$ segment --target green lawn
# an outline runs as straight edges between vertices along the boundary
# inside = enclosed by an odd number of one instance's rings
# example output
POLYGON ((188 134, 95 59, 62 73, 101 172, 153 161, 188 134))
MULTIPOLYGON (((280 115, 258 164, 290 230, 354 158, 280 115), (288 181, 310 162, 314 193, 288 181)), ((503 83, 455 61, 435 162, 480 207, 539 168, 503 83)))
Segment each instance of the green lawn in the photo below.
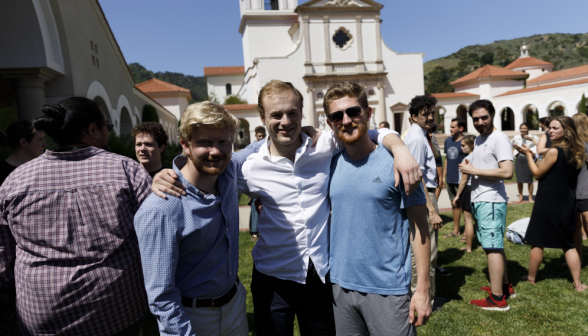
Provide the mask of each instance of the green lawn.
MULTIPOLYGON (((588 304, 588 293, 577 293, 573 290, 569 270, 561 265, 564 260, 562 250, 546 249, 544 260, 538 275, 538 283, 535 287, 518 279, 527 272, 529 247, 505 242, 510 280, 514 284, 518 297, 510 301, 511 311, 506 313, 485 311, 469 305, 469 300, 485 298, 485 292, 479 291, 480 287, 489 285, 486 259, 483 250, 476 249, 471 254, 458 250, 466 244, 460 243, 457 238, 441 239, 442 235, 449 233, 453 228, 451 215, 449 212, 441 214, 446 226, 439 232, 439 263, 453 274, 449 277, 437 277, 437 296, 450 300, 440 312, 435 312, 431 317, 428 324, 418 329, 419 335, 588 335, 588 322, 585 317, 588 304)), ((251 335, 256 335, 250 286, 253 263, 251 253, 254 244, 250 239, 249 232, 240 233, 240 262, 239 277, 248 291, 247 298, 247 311, 251 335)), ((507 224, 530 215, 532 204, 508 206, 507 224)), ((158 335, 155 321, 152 317, 144 329, 143 336, 158 335)), ((588 282, 588 271, 585 267, 582 273, 583 283, 588 282)), ((584 242, 584 259, 588 258, 588 243, 584 242)), ((294 335, 299 335, 297 327, 294 335)))

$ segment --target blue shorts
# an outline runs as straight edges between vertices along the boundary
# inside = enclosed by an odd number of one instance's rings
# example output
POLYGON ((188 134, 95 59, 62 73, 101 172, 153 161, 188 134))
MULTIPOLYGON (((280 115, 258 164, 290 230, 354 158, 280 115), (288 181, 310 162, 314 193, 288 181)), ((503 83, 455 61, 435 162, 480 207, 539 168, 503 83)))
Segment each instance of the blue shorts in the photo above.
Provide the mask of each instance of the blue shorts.
POLYGON ((472 211, 475 221, 475 227, 478 239, 481 245, 484 250, 504 250, 504 240, 506 225, 507 203, 503 202, 499 203, 485 202, 476 202, 472 204, 472 211))

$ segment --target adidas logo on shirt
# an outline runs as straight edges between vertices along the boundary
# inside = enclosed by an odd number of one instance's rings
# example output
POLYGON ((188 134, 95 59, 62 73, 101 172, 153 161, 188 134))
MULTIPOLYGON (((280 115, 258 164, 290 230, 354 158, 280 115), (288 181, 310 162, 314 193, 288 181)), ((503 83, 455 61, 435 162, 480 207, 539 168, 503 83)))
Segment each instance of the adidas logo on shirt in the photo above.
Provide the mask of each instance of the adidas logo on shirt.
POLYGON ((378 176, 377 178, 376 178, 371 182, 374 183, 382 183, 382 182, 378 176))

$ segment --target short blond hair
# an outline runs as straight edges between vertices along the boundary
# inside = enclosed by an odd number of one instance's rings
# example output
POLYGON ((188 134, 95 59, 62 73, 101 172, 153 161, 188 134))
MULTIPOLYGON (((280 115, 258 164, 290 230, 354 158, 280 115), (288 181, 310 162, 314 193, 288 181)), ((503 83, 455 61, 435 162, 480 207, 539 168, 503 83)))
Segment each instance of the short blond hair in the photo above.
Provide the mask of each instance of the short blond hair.
POLYGON ((209 101, 197 103, 188 106, 182 116, 180 125, 178 131, 180 139, 188 143, 191 141, 191 135, 194 128, 203 125, 212 125, 221 128, 227 128, 231 136, 231 141, 234 141, 240 124, 238 119, 227 111, 223 106, 209 101))
POLYGON ((299 102, 299 108, 302 115, 303 103, 304 99, 300 91, 294 87, 292 83, 288 82, 284 82, 279 80, 270 80, 261 90, 258 97, 258 102, 257 109, 261 117, 265 119, 265 111, 263 105, 263 100, 267 97, 289 92, 298 98, 299 102))

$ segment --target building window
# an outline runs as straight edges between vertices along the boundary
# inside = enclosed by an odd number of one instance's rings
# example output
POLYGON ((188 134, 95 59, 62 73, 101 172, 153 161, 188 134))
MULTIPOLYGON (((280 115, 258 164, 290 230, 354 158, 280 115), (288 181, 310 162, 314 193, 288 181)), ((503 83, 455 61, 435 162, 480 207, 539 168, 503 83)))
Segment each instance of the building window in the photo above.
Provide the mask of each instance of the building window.
POLYGON ((264 10, 279 10, 279 7, 278 0, 264 0, 264 10))
POLYGON ((232 94, 232 86, 229 82, 227 85, 226 83, 226 94, 227 96, 232 94))
POLYGON ((92 56, 92 61, 94 67, 96 65, 95 58, 96 57, 92 56))
POLYGON ((353 37, 349 32, 348 30, 343 27, 342 27, 337 30, 333 36, 333 40, 338 48, 342 49, 343 50, 347 49, 351 44, 353 41, 353 37))

